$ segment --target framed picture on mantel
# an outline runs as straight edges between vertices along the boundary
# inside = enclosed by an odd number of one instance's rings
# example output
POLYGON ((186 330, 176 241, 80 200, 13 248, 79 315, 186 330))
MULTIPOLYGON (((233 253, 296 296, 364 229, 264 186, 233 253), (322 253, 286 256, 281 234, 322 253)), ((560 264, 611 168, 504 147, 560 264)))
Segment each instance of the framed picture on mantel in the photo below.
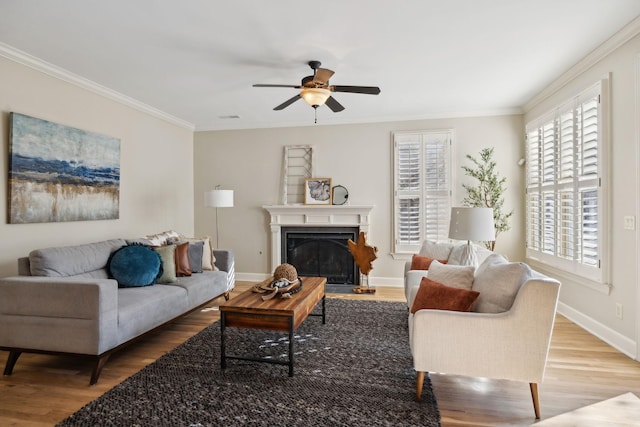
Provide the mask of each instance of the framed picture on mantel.
POLYGON ((331 205, 331 178, 307 178, 305 181, 305 205, 331 205))

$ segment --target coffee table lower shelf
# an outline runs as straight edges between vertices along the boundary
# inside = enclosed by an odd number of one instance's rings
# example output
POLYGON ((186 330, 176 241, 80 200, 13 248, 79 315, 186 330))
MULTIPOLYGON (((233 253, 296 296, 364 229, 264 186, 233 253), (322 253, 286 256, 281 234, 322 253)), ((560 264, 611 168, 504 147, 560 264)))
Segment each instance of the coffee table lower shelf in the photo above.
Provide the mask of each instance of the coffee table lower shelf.
MULTIPOLYGON (((244 292, 237 297, 224 303, 220 306, 221 318, 221 340, 220 344, 221 356, 221 369, 226 369, 228 359, 283 365, 289 366, 289 377, 294 376, 294 334, 297 329, 308 316, 315 316, 322 317, 322 324, 326 324, 325 284, 327 278, 309 277, 302 278, 303 284, 302 290, 289 299, 273 299, 263 302, 260 294, 254 293, 250 290, 244 292), (227 355, 225 331, 228 327, 232 327, 275 331, 288 332, 289 337, 288 360, 261 359, 236 355, 227 355), (322 300, 322 314, 311 313, 314 307, 322 300)), ((270 283, 270 279, 264 282, 270 283)))

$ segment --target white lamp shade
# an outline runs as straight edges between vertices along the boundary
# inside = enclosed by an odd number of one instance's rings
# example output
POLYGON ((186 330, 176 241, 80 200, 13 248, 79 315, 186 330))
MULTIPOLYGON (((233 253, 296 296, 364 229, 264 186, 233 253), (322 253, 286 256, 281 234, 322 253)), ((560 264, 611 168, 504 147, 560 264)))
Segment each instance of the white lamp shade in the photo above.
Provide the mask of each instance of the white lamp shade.
POLYGON ((331 95, 330 90, 322 88, 306 88, 301 91, 300 96, 311 106, 318 106, 323 105, 326 101, 331 95))
POLYGON ((233 190, 222 190, 218 189, 216 190, 210 190, 205 193, 204 202, 206 207, 234 207, 233 190))
POLYGON ((451 214, 449 234, 449 238, 458 240, 479 241, 495 241, 495 232, 493 214, 493 208, 452 207, 451 214))

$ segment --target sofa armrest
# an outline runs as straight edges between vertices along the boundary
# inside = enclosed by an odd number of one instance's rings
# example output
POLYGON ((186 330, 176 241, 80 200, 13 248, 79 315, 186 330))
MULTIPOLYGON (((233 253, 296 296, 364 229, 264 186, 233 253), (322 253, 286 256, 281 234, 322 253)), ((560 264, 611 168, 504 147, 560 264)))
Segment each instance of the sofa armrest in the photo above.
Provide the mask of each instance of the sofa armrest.
POLYGON ((63 278, 17 276, 0 279, 0 347, 29 349, 47 351, 57 351, 82 354, 100 354, 119 344, 117 334, 118 302, 118 286, 116 281, 111 279, 63 278))
POLYGON ((411 307, 413 300, 415 296, 415 292, 419 287, 423 277, 428 277, 428 270, 410 270, 405 273, 404 283, 405 291, 405 297, 407 301, 408 306, 411 307))
POLYGON ((227 292, 231 291, 235 286, 235 261, 233 253, 229 250, 215 249, 213 250, 216 260, 215 265, 222 271, 227 272, 227 292))
POLYGON ((406 277, 407 272, 411 270, 412 261, 406 261, 404 267, 404 273, 406 277))
POLYGON ((234 264, 234 258, 233 254, 230 250, 218 249, 212 249, 216 260, 215 264, 218 269, 222 271, 229 272, 231 268, 234 264))

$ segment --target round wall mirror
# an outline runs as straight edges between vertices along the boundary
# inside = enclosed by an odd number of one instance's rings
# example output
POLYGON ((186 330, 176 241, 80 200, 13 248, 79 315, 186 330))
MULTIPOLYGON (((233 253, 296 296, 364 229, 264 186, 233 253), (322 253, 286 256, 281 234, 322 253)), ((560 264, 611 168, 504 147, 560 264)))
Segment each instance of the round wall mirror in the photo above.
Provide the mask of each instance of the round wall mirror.
POLYGON ((343 186, 341 185, 337 185, 332 188, 332 204, 335 205, 341 205, 345 204, 349 196, 348 190, 343 186))

